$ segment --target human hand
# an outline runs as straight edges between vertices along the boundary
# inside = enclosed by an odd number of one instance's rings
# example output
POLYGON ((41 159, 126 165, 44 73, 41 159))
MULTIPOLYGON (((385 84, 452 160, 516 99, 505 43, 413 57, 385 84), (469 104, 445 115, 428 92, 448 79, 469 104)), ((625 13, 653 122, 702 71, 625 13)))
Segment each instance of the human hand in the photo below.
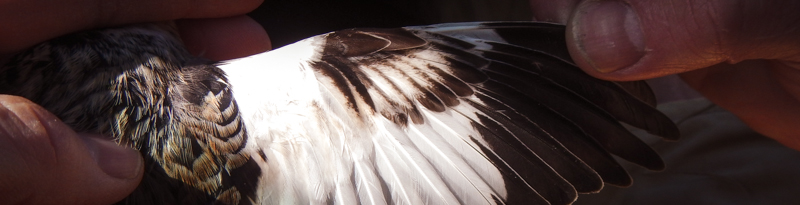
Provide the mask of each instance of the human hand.
POLYGON ((109 204, 121 200, 136 188, 142 177, 143 163, 139 152, 133 149, 119 146, 114 142, 103 136, 87 134, 77 134, 51 114, 39 106, 21 97, 5 95, 0 95, 0 157, 0 202, 11 204, 109 204))
MULTIPOLYGON (((42 0, 10 0, 0 4, 0 29, 0 54, 0 59, 7 57, 49 39, 82 30, 135 23, 160 21, 180 19, 218 18, 241 15, 256 8, 264 0, 241 0, 231 1, 213 0, 200 2, 185 0, 145 0, 141 1, 123 0, 102 1, 95 0, 48 1, 42 0)), ((202 42, 203 45, 221 45, 222 40, 225 40, 225 47, 244 46, 238 50, 228 49, 223 51, 234 51, 238 53, 245 50, 253 50, 264 51, 264 46, 269 47, 269 42, 263 29, 251 20, 243 20, 241 18, 227 21, 236 23, 229 25, 223 25, 219 21, 206 25, 197 20, 178 21, 181 31, 188 29, 200 29, 194 31, 209 32, 198 34, 183 32, 182 38, 208 40, 213 42, 202 42), (235 32, 235 38, 218 38, 228 36, 235 32), (210 28, 219 28, 224 30, 214 30, 210 28), (216 38, 198 38, 203 36, 216 38)), ((189 41, 185 43, 196 48, 201 45, 192 45, 200 41, 189 41)))
MULTIPOLYGON (((118 145, 107 137, 89 134, 77 134, 51 114, 39 106, 21 97, 0 94, 0 202, 11 204, 109 204, 121 200, 137 187, 143 172, 142 159, 138 151, 118 145)), ((240 15, 257 7, 261 0, 223 1, 206 1, 199 3, 175 0, 165 1, 111 1, 95 0, 71 1, 12 0, 0 4, 0 49, 0 62, 18 52, 46 40, 80 30, 131 23, 169 20, 183 18, 218 18, 214 19, 186 19, 177 21, 181 36, 191 53, 213 60, 224 60, 270 50, 269 40, 263 29, 251 19, 244 16, 221 18, 227 16, 240 15)))
POLYGON ((792 148, 800 150, 800 99, 800 37, 800 2, 787 0, 768 0, 764 1, 730 0, 687 1, 671 0, 654 1, 640 0, 614 1, 594 1, 572 0, 560 1, 530 0, 535 19, 567 24, 568 47, 577 65, 589 74, 602 79, 623 81, 647 79, 679 73, 686 83, 715 103, 735 114, 756 131, 772 138, 792 148))

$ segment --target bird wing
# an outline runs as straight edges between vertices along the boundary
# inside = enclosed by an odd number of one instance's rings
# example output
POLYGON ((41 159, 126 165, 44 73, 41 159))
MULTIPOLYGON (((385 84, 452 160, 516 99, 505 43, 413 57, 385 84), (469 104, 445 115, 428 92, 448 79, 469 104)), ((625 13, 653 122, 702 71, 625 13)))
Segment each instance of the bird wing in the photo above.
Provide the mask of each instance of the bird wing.
POLYGON ((653 95, 643 82, 625 83, 625 88, 635 88, 629 92, 617 83, 595 79, 580 71, 571 61, 564 45, 564 27, 555 24, 523 22, 487 22, 481 23, 460 23, 390 29, 349 29, 316 36, 270 52, 222 63, 221 67, 227 74, 250 138, 245 149, 262 169, 257 197, 251 200, 258 203, 347 204, 570 204, 581 193, 598 192, 605 183, 623 186, 631 184, 630 175, 613 159, 612 154, 650 169, 659 170, 664 166, 659 156, 624 127, 620 121, 668 139, 677 139, 677 128, 669 119, 651 106, 653 95))

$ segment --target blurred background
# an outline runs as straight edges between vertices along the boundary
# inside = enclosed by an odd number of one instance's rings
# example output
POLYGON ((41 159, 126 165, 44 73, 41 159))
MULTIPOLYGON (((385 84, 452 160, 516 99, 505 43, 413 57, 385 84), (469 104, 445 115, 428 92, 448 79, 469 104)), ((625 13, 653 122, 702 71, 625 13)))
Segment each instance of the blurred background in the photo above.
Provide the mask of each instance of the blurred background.
POLYGON ((380 0, 340 0, 336 1, 316 0, 266 0, 259 8, 249 14, 253 18, 261 24, 269 34, 275 48, 312 36, 338 30, 357 27, 396 27, 442 23, 447 22, 528 20, 532 19, 528 0, 406 0, 402 1, 380 0))

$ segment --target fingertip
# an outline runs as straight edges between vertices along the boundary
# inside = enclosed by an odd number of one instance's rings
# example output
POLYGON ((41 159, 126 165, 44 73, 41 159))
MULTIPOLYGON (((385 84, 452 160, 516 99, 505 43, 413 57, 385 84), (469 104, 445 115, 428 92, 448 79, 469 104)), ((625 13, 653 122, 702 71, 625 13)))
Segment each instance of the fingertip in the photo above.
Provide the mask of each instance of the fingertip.
POLYGON ((87 166, 85 171, 81 171, 78 175, 83 175, 85 179, 89 180, 77 182, 75 186, 85 188, 81 193, 66 197, 74 197, 81 201, 90 201, 90 203, 105 204, 109 204, 117 202, 123 199, 136 189, 142 179, 144 171, 144 161, 139 151, 129 147, 119 145, 115 141, 104 135, 80 133, 77 136, 84 144, 89 155, 94 164, 87 166))
POLYGON ((596 76, 605 76, 609 73, 628 67, 638 62, 645 55, 643 34, 637 15, 627 3, 613 1, 605 1, 599 2, 591 1, 579 5, 567 28, 567 39, 571 54, 579 67, 584 68, 587 72, 596 76))
POLYGON ((184 19, 177 22, 181 37, 189 50, 194 55, 217 61, 225 60, 247 56, 266 51, 271 50, 271 43, 265 30, 255 21, 251 18, 246 16, 237 16, 235 17, 212 19, 184 19))
POLYGON ((117 146, 109 139, 111 145, 94 142, 88 143, 54 116, 39 106, 21 97, 2 95, 0 99, 1 130, 4 135, 0 137, 0 151, 2 158, 0 166, 6 169, 0 169, 0 194, 0 200, 5 202, 35 204, 108 204, 116 202, 127 196, 137 187, 143 172, 141 156, 133 149, 117 146), (109 163, 105 159, 117 159, 114 166, 123 168, 128 167, 134 171, 111 173, 99 163, 109 163), (111 155, 122 155, 128 157, 113 156, 111 155), (132 157, 130 151, 135 153, 132 157))
POLYGON ((110 177, 123 181, 135 180, 142 177, 143 164, 143 160, 139 151, 119 144, 113 140, 108 136, 97 134, 80 133, 78 136, 85 144, 87 150, 100 169, 110 177))
POLYGON ((720 0, 696 2, 666 0, 664 1, 585 1, 578 5, 568 24, 567 38, 569 50, 577 65, 593 76, 604 79, 622 81, 647 79, 709 67, 723 62, 734 63, 754 59, 779 59, 788 60, 797 59, 799 41, 795 40, 796 33, 794 29, 785 29, 797 24, 798 14, 794 11, 800 7, 800 3, 787 2, 764 4, 747 1, 726 1, 720 0))

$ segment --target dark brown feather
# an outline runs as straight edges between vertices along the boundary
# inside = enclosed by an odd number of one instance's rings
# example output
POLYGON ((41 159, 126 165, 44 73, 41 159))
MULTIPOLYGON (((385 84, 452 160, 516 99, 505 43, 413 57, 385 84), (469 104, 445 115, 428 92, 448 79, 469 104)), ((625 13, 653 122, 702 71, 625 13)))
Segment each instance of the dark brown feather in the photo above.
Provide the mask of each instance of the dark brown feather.
POLYGON ((246 143, 246 136, 236 105, 223 73, 210 62, 192 57, 169 29, 170 25, 147 24, 142 25, 81 32, 61 37, 39 45, 15 57, 0 69, 0 93, 23 96, 43 106, 77 131, 105 134, 113 137, 121 143, 139 148, 144 157, 146 172, 141 184, 122 204, 195 204, 218 200, 223 203, 234 204, 247 201, 255 195, 254 181, 260 174, 260 167, 252 165, 250 157, 241 152, 246 143))

